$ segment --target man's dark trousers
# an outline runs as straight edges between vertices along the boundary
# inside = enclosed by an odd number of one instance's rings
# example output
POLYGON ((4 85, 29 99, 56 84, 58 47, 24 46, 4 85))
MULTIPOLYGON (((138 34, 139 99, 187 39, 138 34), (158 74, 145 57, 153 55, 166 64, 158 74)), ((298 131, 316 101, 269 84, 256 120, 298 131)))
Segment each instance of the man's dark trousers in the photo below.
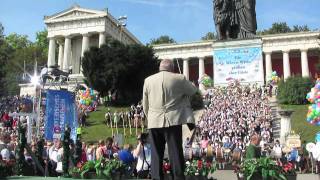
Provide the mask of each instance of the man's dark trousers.
POLYGON ((166 141, 168 145, 168 150, 170 163, 173 171, 174 180, 185 180, 184 173, 184 160, 182 144, 182 125, 177 126, 172 126, 164 128, 153 128, 149 130, 150 135, 151 153, 151 173, 152 179, 159 180, 163 180, 163 174, 162 169, 163 163, 163 159, 166 141))

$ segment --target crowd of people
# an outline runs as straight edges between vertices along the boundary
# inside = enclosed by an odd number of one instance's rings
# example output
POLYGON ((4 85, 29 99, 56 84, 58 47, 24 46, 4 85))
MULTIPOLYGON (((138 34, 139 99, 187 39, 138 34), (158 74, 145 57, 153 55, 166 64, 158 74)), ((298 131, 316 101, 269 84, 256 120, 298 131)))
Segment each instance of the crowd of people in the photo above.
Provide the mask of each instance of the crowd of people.
MULTIPOLYGON (((255 86, 242 86, 235 82, 226 87, 216 87, 207 91, 204 97, 205 109, 198 123, 198 135, 200 139, 187 139, 184 144, 185 159, 202 158, 206 158, 212 161, 216 161, 219 169, 224 169, 227 164, 238 163, 244 158, 245 154, 246 148, 250 143, 250 137, 257 135, 262 138, 259 144, 261 156, 270 156, 281 162, 288 161, 293 162, 298 170, 303 171, 307 171, 311 169, 316 169, 316 173, 320 171, 317 165, 320 161, 307 151, 304 143, 300 149, 293 148, 289 151, 280 145, 279 141, 274 141, 272 130, 272 121, 271 108, 268 101, 269 92, 266 88, 255 86)), ((82 142, 82 148, 81 163, 102 158, 112 159, 117 158, 130 165, 132 173, 140 177, 147 177, 151 162, 151 150, 149 145, 146 140, 146 136, 144 135, 138 137, 136 146, 129 144, 125 144, 120 147, 118 143, 114 137, 109 137, 96 143, 88 143, 82 142)), ((29 121, 27 116, 19 116, 14 113, 30 113, 32 110, 32 103, 33 101, 31 96, 15 96, 1 99, 0 104, 1 115, 0 128, 0 160, 10 162, 15 161, 15 153, 17 146, 17 123, 20 122, 25 124, 29 121)), ((118 123, 126 127, 132 126, 133 128, 144 126, 144 115, 141 103, 136 105, 132 105, 128 111, 111 112, 110 110, 106 112, 105 117, 106 123, 109 128, 114 126, 118 123)), ((46 164, 48 175, 53 176, 59 175, 62 171, 63 148, 60 140, 52 141, 45 141, 45 148, 43 154, 46 164)), ((25 151, 25 157, 31 168, 35 170, 29 175, 36 175, 38 172, 35 164, 29 152, 25 151)), ((37 143, 33 138, 28 143, 34 154, 37 148, 37 143)), ((70 145, 71 153, 75 153, 76 148, 74 143, 70 145)), ((40 118, 44 121, 44 114, 42 111, 40 118)))
MULTIPOLYGON (((118 143, 113 137, 109 137, 104 140, 99 140, 98 143, 88 143, 82 142, 82 151, 81 162, 82 164, 88 161, 97 160, 103 157, 107 159, 119 158, 125 163, 130 165, 132 173, 137 176, 142 177, 149 174, 143 173, 143 172, 149 169, 151 159, 150 156, 151 152, 150 147, 146 141, 146 135, 138 137, 136 146, 126 144, 119 147, 118 143)), ((1 98, 0 107, 1 112, 0 121, 0 162, 4 162, 14 164, 16 161, 16 151, 18 147, 18 123, 20 122, 27 130, 26 134, 28 134, 27 124, 31 122, 31 116, 33 105, 32 106, 33 100, 31 96, 16 96, 12 97, 1 98), (22 116, 21 113, 25 113, 22 116)), ((56 139, 53 141, 45 141, 44 144, 43 158, 45 161, 47 175, 52 176, 59 176, 62 172, 63 149, 61 140, 56 139)), ((128 127, 130 123, 134 127, 141 127, 141 124, 143 116, 142 106, 139 102, 136 106, 133 104, 128 112, 114 112, 108 111, 106 114, 106 121, 109 118, 120 123, 124 120, 129 120, 125 127, 128 127)), ((32 158, 30 152, 25 150, 24 156, 30 170, 27 175, 42 175, 37 168, 35 162, 32 158)), ((33 136, 27 140, 27 145, 31 148, 32 153, 36 154, 37 148, 37 144, 39 139, 35 138, 36 132, 33 132, 33 136)), ((40 113, 40 122, 44 122, 45 116, 45 98, 43 98, 40 113)), ((82 124, 84 116, 88 116, 87 112, 79 111, 79 124, 82 124)), ((76 148, 75 142, 70 145, 71 150, 71 154, 75 154, 76 148)), ((44 124, 41 123, 40 128, 40 137, 43 137, 44 131, 44 124)), ((32 125, 34 130, 36 126, 35 121, 32 125)))
MULTIPOLYGON (((201 138, 196 145, 198 150, 198 155, 202 154, 206 152, 213 155, 219 163, 218 162, 220 168, 224 168, 226 162, 230 161, 232 156, 239 161, 243 155, 245 148, 250 142, 250 137, 255 133, 259 133, 262 138, 261 144, 262 148, 272 141, 271 107, 270 109, 266 91, 264 88, 255 86, 242 86, 235 81, 226 87, 216 87, 208 91, 204 98, 205 106, 205 110, 198 123, 200 131, 199 134, 201 138)), ((191 148, 187 145, 186 149, 191 148)))
POLYGON ((198 130, 193 139, 187 138, 184 143, 184 153, 186 159, 199 158, 206 158, 211 161, 216 161, 219 169, 223 169, 228 165, 235 165, 240 163, 245 157, 247 148, 250 144, 251 137, 255 136, 259 136, 259 154, 273 158, 280 163, 289 161, 295 165, 296 169, 304 172, 314 170, 318 173, 320 170, 317 165, 320 159, 307 151, 304 142, 300 148, 287 148, 281 145, 280 142, 273 137, 272 120, 272 113, 268 97, 272 96, 269 87, 260 87, 256 85, 250 86, 244 86, 235 81, 224 87, 215 87, 207 91, 204 97, 205 109, 198 123, 198 130))
POLYGON ((136 135, 138 135, 137 129, 140 128, 144 128, 145 126, 145 117, 141 103, 140 102, 136 104, 138 105, 131 105, 129 110, 117 111, 113 112, 108 108, 106 113, 105 114, 105 120, 107 127, 112 128, 116 128, 120 127, 129 128, 129 132, 132 136, 132 132, 131 128, 136 130, 136 135))

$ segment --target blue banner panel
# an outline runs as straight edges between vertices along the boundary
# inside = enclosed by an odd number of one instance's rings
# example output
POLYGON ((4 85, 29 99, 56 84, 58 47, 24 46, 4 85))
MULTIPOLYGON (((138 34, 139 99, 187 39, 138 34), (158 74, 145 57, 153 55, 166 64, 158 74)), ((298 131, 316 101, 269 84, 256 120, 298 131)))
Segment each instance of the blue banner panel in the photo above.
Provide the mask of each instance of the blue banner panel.
POLYGON ((60 139, 63 137, 66 126, 68 126, 71 128, 71 132, 70 136, 75 142, 77 133, 76 132, 78 125, 77 111, 75 101, 74 94, 70 92, 66 91, 52 90, 48 90, 46 98, 46 110, 45 133, 45 138, 48 140, 60 139))

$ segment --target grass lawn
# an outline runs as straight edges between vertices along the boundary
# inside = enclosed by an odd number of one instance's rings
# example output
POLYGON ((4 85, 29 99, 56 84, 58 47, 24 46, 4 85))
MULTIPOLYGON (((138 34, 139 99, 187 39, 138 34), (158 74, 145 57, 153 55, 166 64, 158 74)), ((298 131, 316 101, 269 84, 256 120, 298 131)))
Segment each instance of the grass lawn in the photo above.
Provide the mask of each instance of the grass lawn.
POLYGON ((294 110, 294 112, 292 116, 292 130, 301 135, 301 140, 311 141, 314 142, 316 133, 320 131, 320 126, 315 126, 310 124, 306 121, 306 117, 309 105, 281 105, 281 108, 286 109, 294 110))
MULTIPOLYGON (((110 127, 109 129, 105 123, 105 121, 104 116, 107 111, 107 108, 103 106, 99 106, 97 110, 98 111, 93 112, 89 114, 89 118, 87 119, 87 123, 88 125, 82 129, 82 141, 89 142, 93 142, 93 143, 97 142, 101 139, 104 140, 108 137, 112 137, 112 131, 110 127)), ((132 131, 132 136, 128 136, 129 134, 129 128, 127 128, 126 131, 127 136, 128 137, 124 138, 124 144, 128 143, 134 145, 137 143, 136 139, 135 130, 133 127, 132 131)), ((130 108, 128 107, 109 107, 112 113, 116 111, 126 111, 130 108)), ((119 134, 123 134, 123 128, 119 128, 119 134)), ((138 132, 141 132, 141 129, 138 129, 138 132)), ((114 132, 116 132, 115 128, 114 127, 114 132)))

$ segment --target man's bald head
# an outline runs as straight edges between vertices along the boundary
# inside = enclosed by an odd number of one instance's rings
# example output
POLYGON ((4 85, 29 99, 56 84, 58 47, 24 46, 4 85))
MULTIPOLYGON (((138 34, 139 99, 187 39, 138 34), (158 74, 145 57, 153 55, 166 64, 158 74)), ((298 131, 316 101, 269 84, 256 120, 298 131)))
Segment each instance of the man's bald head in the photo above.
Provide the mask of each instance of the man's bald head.
POLYGON ((172 61, 168 59, 165 59, 160 62, 159 70, 162 71, 166 71, 173 72, 174 68, 174 65, 172 61))

